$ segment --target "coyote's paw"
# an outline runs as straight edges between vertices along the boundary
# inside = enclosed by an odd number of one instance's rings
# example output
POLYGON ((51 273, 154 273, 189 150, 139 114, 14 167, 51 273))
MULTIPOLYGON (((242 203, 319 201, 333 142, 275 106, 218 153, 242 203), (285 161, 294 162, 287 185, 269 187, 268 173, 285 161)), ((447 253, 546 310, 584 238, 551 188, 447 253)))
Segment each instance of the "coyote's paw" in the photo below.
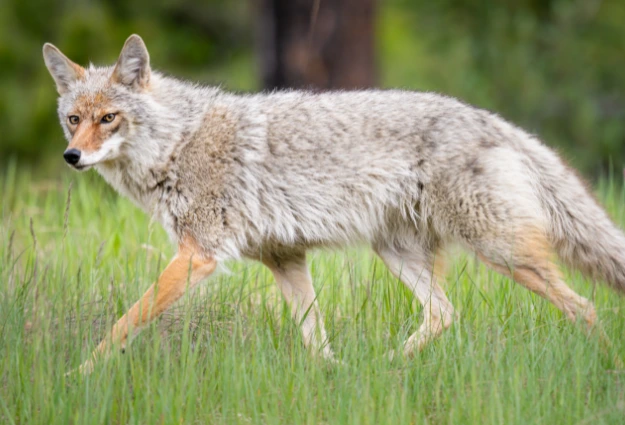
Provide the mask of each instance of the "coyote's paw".
POLYGON ((87 360, 77 368, 71 370, 65 373, 66 378, 67 377, 72 376, 79 374, 84 376, 88 375, 92 373, 94 369, 94 364, 93 360, 87 360))
POLYGON ((329 366, 346 366, 346 364, 344 361, 337 359, 333 354, 332 356, 326 357, 325 356, 324 360, 329 366))
POLYGON ((345 365, 343 361, 336 359, 334 352, 330 348, 326 346, 321 350, 312 352, 313 356, 312 357, 321 364, 325 364, 326 366, 345 365))

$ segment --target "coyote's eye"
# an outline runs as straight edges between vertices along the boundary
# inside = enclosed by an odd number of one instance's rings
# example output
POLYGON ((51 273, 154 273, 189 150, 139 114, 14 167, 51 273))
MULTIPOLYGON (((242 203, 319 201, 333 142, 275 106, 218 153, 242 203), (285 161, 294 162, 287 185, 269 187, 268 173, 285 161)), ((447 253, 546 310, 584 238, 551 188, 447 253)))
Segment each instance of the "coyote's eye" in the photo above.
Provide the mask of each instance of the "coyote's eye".
POLYGON ((68 119, 69 123, 73 125, 77 125, 78 124, 80 120, 78 116, 74 115, 72 115, 68 117, 68 119))
POLYGON ((104 115, 101 120, 102 123, 109 123, 113 122, 117 114, 111 113, 108 114, 104 115))

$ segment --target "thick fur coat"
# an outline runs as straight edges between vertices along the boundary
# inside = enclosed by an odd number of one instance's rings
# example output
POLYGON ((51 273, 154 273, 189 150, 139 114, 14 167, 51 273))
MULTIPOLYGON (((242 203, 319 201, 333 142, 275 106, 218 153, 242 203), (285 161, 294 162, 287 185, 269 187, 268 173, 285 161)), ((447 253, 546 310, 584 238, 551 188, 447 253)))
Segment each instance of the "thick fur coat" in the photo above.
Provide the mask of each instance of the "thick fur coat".
MULTIPOLYGON (((592 304, 569 289, 560 278, 551 256, 555 252, 570 265, 625 290, 625 239, 578 178, 555 153, 531 135, 494 114, 442 95, 394 90, 318 93, 294 91, 238 95, 181 81, 150 70, 147 50, 139 37, 129 38, 115 67, 80 68, 49 44, 44 49, 44 56, 60 93, 58 114, 71 147, 81 153, 78 169, 94 168, 115 188, 161 222, 178 245, 190 241, 199 255, 217 261, 245 257, 263 261, 271 268, 288 300, 299 280, 310 280, 305 269, 304 251, 312 247, 369 244, 425 305, 424 325, 407 343, 407 353, 450 325, 455 312, 436 282, 434 260, 448 241, 460 242, 494 268, 555 303, 571 320, 582 315, 591 326, 595 319, 592 304), (110 112, 114 117, 110 124, 98 120, 110 112), (292 270, 300 270, 299 278, 287 278, 292 270), (79 116, 77 127, 67 118, 79 116)), ((312 286, 307 282, 301 296, 293 304, 295 310, 310 307, 312 286)), ((314 342, 313 330, 321 335, 314 346, 325 347, 323 327, 310 322, 306 342, 314 342)))

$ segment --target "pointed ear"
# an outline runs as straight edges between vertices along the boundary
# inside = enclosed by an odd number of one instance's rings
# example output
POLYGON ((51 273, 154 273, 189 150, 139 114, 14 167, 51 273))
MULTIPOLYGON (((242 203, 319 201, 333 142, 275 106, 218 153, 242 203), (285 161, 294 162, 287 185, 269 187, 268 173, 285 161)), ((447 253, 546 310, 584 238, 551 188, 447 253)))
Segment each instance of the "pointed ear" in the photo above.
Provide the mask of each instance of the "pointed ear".
POLYGON ((61 95, 65 93, 71 83, 79 79, 83 78, 85 71, 82 67, 76 64, 66 57, 60 50, 50 43, 45 43, 43 49, 43 55, 45 63, 57 86, 57 90, 61 95))
POLYGON ((126 85, 136 89, 145 88, 149 82, 151 72, 149 62, 149 55, 146 47, 142 39, 137 35, 131 35, 126 41, 122 49, 121 53, 113 71, 112 80, 118 83, 126 85))

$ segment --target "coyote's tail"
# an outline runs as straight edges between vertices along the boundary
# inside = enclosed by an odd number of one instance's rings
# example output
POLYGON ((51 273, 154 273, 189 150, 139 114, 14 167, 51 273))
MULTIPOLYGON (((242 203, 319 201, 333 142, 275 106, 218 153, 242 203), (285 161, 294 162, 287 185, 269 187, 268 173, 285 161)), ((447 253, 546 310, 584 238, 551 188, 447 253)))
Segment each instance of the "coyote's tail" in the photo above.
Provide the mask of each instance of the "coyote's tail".
POLYGON ((559 162, 555 164, 544 164, 540 173, 538 177, 542 201, 548 213, 550 225, 550 235, 554 247, 562 260, 569 266, 593 278, 605 281, 618 291, 625 292, 625 235, 611 220, 589 192, 582 180, 572 171, 559 162))

